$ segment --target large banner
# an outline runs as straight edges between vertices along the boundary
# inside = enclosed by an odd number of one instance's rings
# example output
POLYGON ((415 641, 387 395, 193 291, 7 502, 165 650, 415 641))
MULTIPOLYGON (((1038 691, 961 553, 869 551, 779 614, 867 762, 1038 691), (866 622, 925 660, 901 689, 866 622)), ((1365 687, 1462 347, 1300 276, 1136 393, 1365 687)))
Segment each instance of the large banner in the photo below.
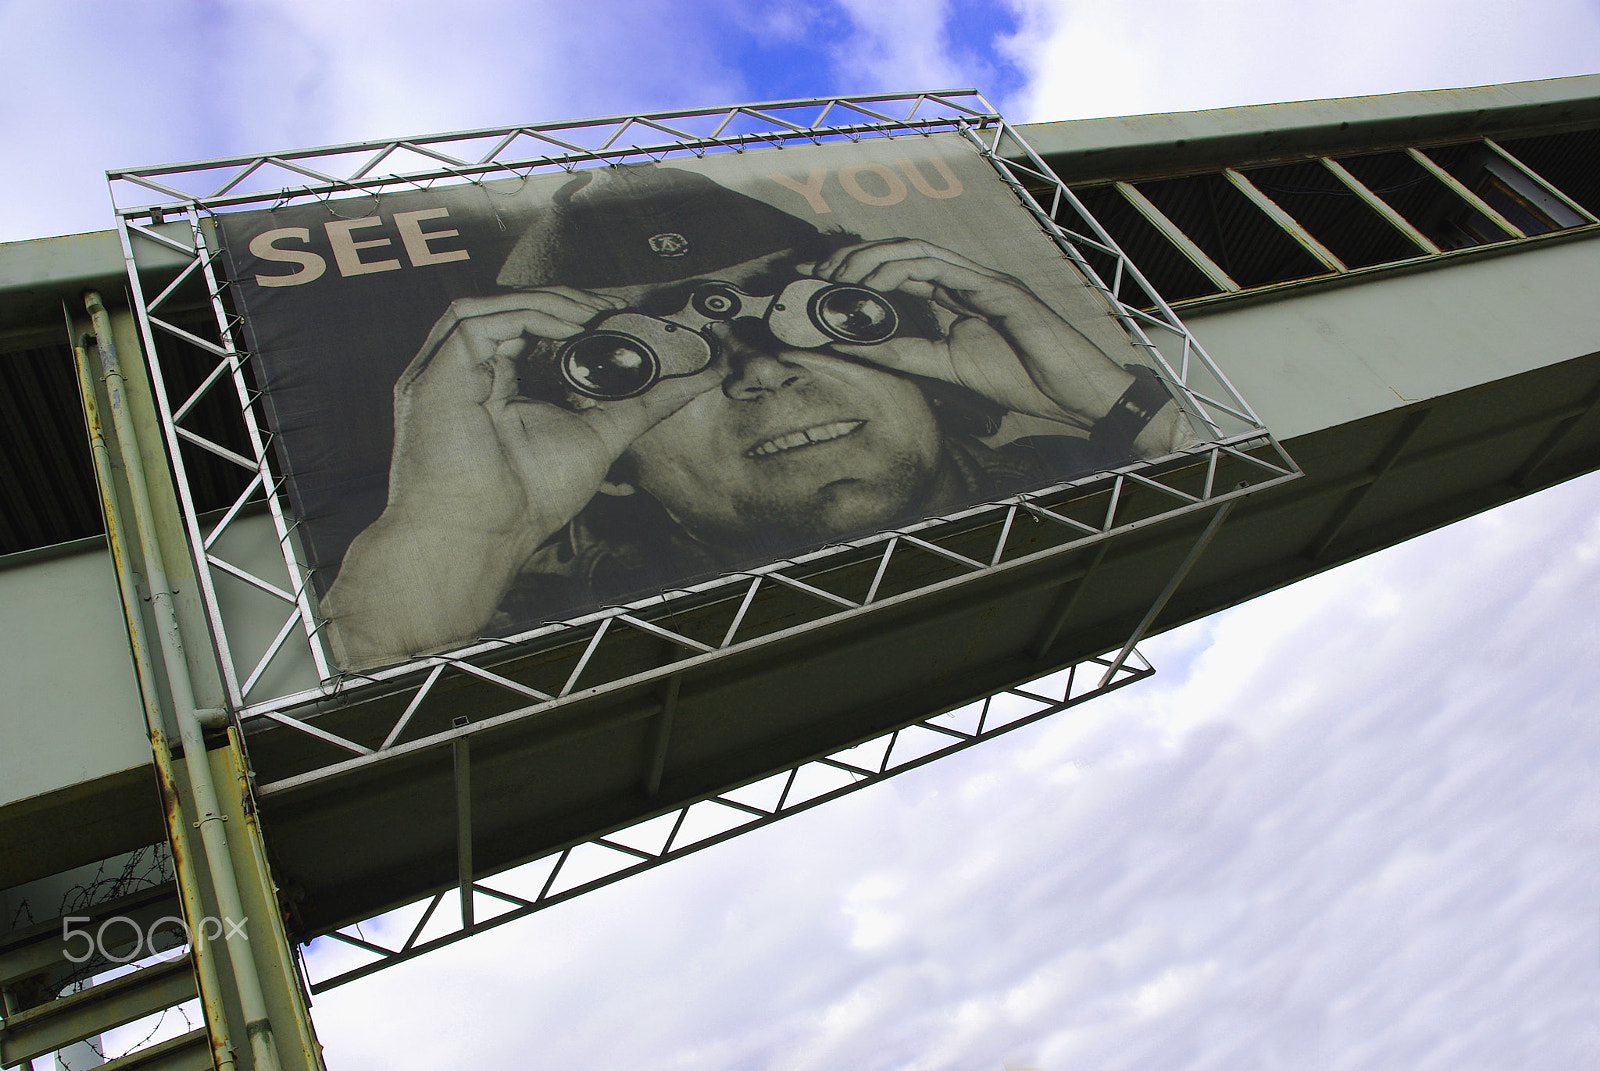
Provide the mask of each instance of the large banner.
POLYGON ((345 669, 381 665, 671 590, 709 577, 1180 449, 1193 440, 1189 423, 1094 290, 978 153, 955 133, 740 152, 490 181, 221 215, 224 246, 335 661, 345 669))

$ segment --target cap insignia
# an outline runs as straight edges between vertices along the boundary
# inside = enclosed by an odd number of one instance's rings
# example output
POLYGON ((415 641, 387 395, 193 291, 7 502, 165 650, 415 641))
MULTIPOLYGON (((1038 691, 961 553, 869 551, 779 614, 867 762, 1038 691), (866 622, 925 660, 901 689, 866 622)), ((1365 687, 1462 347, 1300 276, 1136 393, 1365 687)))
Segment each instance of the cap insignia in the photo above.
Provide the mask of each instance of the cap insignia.
POLYGON ((689 252, 689 242, 683 235, 673 232, 665 232, 649 236, 648 243, 651 251, 664 258, 670 258, 684 256, 689 252))

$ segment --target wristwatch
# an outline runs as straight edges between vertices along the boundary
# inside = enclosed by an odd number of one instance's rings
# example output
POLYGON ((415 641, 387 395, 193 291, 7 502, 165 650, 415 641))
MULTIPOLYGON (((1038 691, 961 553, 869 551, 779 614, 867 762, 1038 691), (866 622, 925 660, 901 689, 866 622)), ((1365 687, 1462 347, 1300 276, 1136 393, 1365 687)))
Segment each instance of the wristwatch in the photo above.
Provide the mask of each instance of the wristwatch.
POLYGON ((1129 453, 1134 441, 1162 408, 1173 400, 1155 371, 1145 365, 1129 364, 1122 367, 1135 378, 1105 415, 1091 424, 1089 440, 1096 447, 1119 454, 1129 453))

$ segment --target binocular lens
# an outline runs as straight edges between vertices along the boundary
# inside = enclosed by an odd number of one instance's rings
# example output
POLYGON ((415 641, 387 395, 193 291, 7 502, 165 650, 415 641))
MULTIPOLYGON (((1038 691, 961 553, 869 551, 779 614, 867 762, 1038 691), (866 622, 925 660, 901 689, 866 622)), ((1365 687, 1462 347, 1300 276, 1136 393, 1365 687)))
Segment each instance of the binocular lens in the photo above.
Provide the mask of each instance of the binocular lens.
POLYGON ((835 286, 818 292, 813 299, 811 313, 813 321, 821 330, 837 340, 856 344, 873 344, 885 341, 893 336, 898 326, 898 318, 895 310, 882 295, 866 288, 850 286, 835 286))
POLYGON ((713 283, 699 287, 691 297, 691 305, 701 315, 711 320, 723 321, 732 319, 740 313, 742 306, 738 290, 728 285, 713 283))
POLYGON ((619 332, 595 331, 575 338, 561 349, 559 359, 564 377, 568 384, 582 393, 601 400, 616 400, 632 397, 648 390, 659 378, 660 364, 653 351, 636 338, 619 332))

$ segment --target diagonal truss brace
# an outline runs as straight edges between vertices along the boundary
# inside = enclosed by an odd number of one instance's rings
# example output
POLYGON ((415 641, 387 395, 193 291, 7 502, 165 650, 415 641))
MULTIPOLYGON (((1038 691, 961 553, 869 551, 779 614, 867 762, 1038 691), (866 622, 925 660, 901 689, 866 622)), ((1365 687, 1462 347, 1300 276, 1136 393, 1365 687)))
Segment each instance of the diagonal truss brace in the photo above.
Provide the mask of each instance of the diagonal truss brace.
POLYGON ((976 89, 813 98, 683 111, 670 111, 492 128, 107 171, 113 201, 121 217, 157 221, 197 203, 214 209, 251 203, 325 197, 332 193, 480 179, 502 171, 568 168, 579 162, 609 162, 687 152, 736 151, 755 145, 928 131, 997 121, 998 114, 976 89), (485 154, 469 160, 456 146, 492 142, 485 154), (644 143, 626 143, 623 136, 637 129, 646 133, 644 143), (244 189, 245 180, 254 178, 260 184, 244 189))
MULTIPOLYGON (((973 746, 1153 675, 1156 670, 1135 651, 1124 651, 1116 662, 1111 655, 1099 656, 1042 679, 999 692, 977 702, 863 741, 851 748, 810 759, 771 776, 708 795, 657 816, 568 846, 516 869, 550 866, 538 893, 530 898, 495 886, 495 878, 470 879, 470 845, 463 843, 463 870, 459 885, 434 893, 403 941, 396 948, 360 935, 360 923, 321 936, 375 956, 364 965, 310 982, 312 993, 320 993, 749 832, 973 746), (570 859, 584 846, 609 852, 620 865, 604 875, 567 885, 561 879, 570 859), (734 825, 698 838, 684 835, 686 820, 694 808, 713 808, 734 825), (460 898, 464 922, 425 940, 422 935, 452 892, 460 898), (844 784, 810 793, 799 785, 808 774, 830 772, 844 775, 844 784), (740 797, 742 788, 783 785, 775 803, 765 805, 740 797), (504 906, 490 917, 478 919, 471 903, 480 894, 504 906), (661 825, 671 825, 663 840, 658 832, 661 825)), ((461 762, 455 764, 460 788, 461 762)))
POLYGON ((1179 390, 1179 402, 1217 439, 1229 435, 1229 425, 1264 428, 1258 416, 1175 313, 1079 199, 1007 122, 1001 118, 981 128, 965 126, 959 130, 980 152, 1072 262, 1110 302, 1115 316, 1133 341, 1179 390), (1113 275, 1110 284, 1100 277, 1083 253, 1086 248, 1113 259, 1113 275), (1152 330, 1175 342, 1181 355, 1175 364, 1150 336, 1152 330), (1209 393, 1200 389, 1195 374, 1200 370, 1214 386, 1209 393), (1138 307, 1145 302, 1152 303, 1149 309, 1138 307))
MULTIPOLYGON (((346 775, 361 768, 441 746, 460 737, 492 730, 612 691, 663 680, 707 664, 903 602, 1072 553, 1197 512, 1223 510, 1238 500, 1301 475, 1271 439, 1260 435, 1253 443, 1214 444, 1185 459, 1187 470, 1205 466, 1200 496, 1162 485, 1148 473, 1118 472, 1070 489, 1067 497, 1042 491, 971 509, 909 531, 881 533, 852 544, 856 551, 875 551, 880 557, 873 585, 861 602, 809 585, 803 578, 834 563, 840 548, 829 548, 814 555, 716 579, 687 592, 704 594, 745 586, 734 620, 716 647, 671 630, 679 591, 443 656, 424 658, 345 681, 351 687, 412 681, 417 691, 376 749, 316 728, 316 693, 307 694, 308 712, 301 718, 273 705, 241 712, 314 734, 343 751, 320 767, 259 786, 263 798, 346 775), (467 725, 404 740, 404 732, 427 692, 465 674, 505 691, 506 710, 467 725), (475 662, 530 647, 537 641, 584 643, 583 652, 559 694, 547 694, 475 662), (625 668, 620 676, 581 680, 602 642, 634 629, 671 642, 682 651, 676 658, 645 668, 625 668), (759 593, 772 584, 813 599, 814 617, 771 634, 745 635, 748 611, 759 593), (880 595, 879 582, 896 559, 929 552, 959 568, 957 575, 890 595, 880 595), (1065 541, 1041 551, 1008 557, 1005 551, 1018 532, 1012 521, 1020 514, 1058 525, 1069 535, 1065 541), (995 546, 983 561, 939 547, 935 540, 970 534, 974 527, 994 531, 995 546), (1096 527, 1066 513, 1090 491, 1107 498, 1110 504, 1096 527), (1221 492, 1213 484, 1219 456, 1246 467, 1250 477, 1221 492), (1142 514, 1123 516, 1136 503, 1129 486, 1160 489, 1171 501, 1165 509, 1152 509, 1147 494, 1142 514)), ((1126 647, 1130 651, 1182 578, 1174 579, 1126 647)), ((1191 566, 1221 520, 1215 517, 1184 564, 1191 566)))

